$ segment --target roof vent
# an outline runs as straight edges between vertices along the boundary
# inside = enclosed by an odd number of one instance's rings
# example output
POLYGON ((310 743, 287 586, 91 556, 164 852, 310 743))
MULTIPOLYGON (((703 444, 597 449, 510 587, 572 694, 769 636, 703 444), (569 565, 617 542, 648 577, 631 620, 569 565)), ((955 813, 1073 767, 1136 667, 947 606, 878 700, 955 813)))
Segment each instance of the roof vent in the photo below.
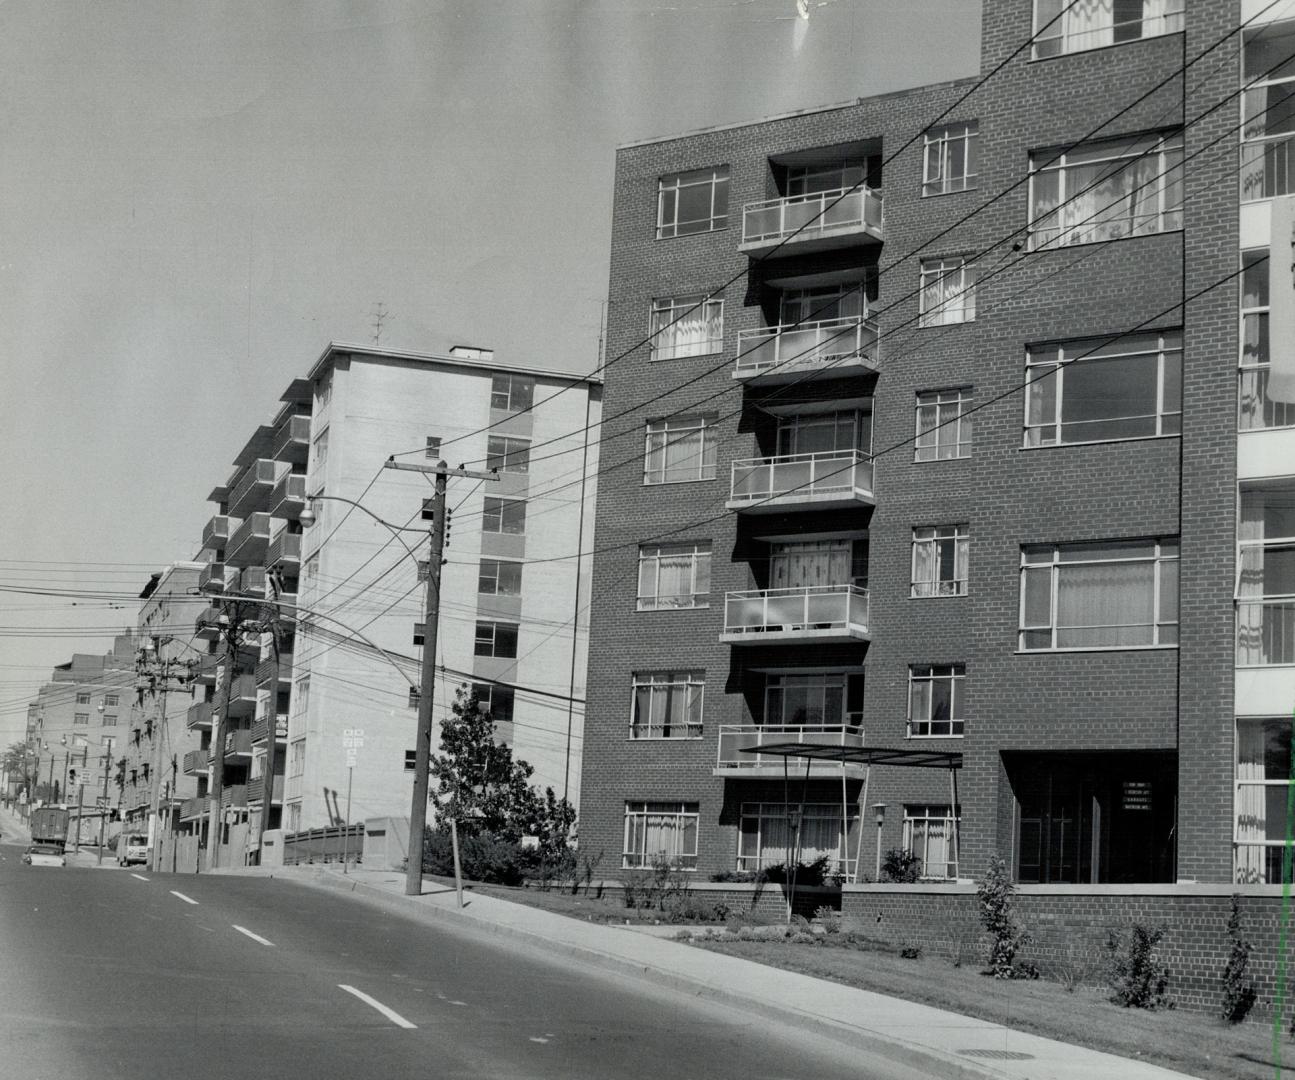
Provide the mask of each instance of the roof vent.
POLYGON ((494 350, 471 346, 457 345, 450 348, 450 356, 459 359, 489 362, 493 360, 494 350))

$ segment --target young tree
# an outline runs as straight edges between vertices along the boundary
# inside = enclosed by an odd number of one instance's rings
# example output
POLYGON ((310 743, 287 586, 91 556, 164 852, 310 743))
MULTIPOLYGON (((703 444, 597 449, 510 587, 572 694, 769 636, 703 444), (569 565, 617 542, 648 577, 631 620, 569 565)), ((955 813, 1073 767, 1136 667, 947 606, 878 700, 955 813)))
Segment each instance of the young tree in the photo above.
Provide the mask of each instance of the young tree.
POLYGON ((14 742, 0 756, 0 763, 9 778, 9 791, 16 796, 19 791, 26 789, 29 801, 36 797, 35 787, 37 779, 36 757, 25 742, 14 742))

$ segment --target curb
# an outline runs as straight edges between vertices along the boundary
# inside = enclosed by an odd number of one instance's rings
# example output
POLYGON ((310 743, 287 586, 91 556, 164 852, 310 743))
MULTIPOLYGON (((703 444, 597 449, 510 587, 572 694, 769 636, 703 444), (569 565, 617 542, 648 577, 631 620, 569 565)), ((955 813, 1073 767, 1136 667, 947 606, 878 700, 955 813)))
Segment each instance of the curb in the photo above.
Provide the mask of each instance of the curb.
MULTIPOLYGON (((494 923, 459 909, 428 907, 413 898, 393 894, 358 881, 337 878, 330 871, 281 874, 282 878, 309 887, 348 892, 363 902, 404 915, 412 915, 430 923, 446 916, 471 923, 473 929, 517 940, 541 952, 563 954, 609 972, 639 978, 674 991, 708 999, 753 1015, 814 1031, 842 1045, 866 1051, 910 1067, 926 1068, 934 1076, 956 1080, 1016 1080, 1008 1074, 929 1047, 853 1027, 801 1010, 773 1004, 734 988, 718 987, 703 981, 578 944, 556 942, 540 933, 494 923)), ((664 944, 685 946, 665 939, 664 944)), ((274 871, 259 876, 275 877, 274 871)))

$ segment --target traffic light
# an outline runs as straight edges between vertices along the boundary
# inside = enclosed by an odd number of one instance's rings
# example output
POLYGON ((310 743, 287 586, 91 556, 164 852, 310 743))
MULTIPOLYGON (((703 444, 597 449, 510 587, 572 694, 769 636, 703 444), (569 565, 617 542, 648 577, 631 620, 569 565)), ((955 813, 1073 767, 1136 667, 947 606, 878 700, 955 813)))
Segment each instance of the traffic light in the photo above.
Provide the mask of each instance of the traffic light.
POLYGON ((75 768, 73 768, 68 770, 68 786, 74 786, 77 782, 77 773, 75 768))

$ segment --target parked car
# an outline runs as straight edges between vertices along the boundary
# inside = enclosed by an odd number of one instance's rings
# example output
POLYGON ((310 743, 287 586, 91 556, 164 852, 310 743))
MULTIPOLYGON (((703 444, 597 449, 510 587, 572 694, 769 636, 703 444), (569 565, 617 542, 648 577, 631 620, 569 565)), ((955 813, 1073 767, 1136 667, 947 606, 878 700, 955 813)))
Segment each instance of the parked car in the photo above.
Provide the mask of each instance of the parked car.
POLYGON ((148 855, 147 836, 143 834, 124 834, 118 839, 117 850, 117 864, 123 866, 148 863, 148 855))
POLYGON ((64 867, 67 862, 62 848, 52 844, 34 844, 27 848, 23 856, 23 862, 33 866, 51 866, 64 867))

